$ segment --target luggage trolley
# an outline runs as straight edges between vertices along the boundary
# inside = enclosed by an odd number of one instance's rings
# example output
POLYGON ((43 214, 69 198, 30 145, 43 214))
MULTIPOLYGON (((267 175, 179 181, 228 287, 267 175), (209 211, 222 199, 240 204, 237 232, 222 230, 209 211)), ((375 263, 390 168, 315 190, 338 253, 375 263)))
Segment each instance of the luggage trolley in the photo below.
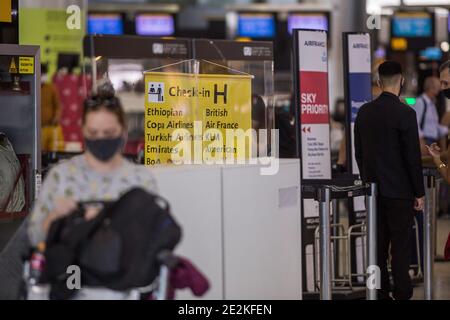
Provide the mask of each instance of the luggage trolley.
POLYGON ((422 257, 420 247, 421 245, 419 233, 419 225, 416 217, 414 217, 414 223, 413 227, 415 239, 415 248, 416 252, 417 262, 416 264, 411 264, 409 269, 414 271, 414 273, 412 276, 413 280, 414 279, 420 280, 423 279, 422 264, 422 257))
MULTIPOLYGON (((178 263, 178 259, 171 251, 165 250, 158 255, 159 273, 156 279, 151 283, 148 286, 136 288, 130 288, 129 290, 120 292, 109 290, 105 288, 97 288, 100 289, 104 289, 105 296, 101 296, 100 290, 99 292, 100 296, 96 296, 95 299, 134 300, 150 299, 155 300, 168 300, 168 293, 170 277, 170 271, 176 268, 178 263)), ((49 295, 51 287, 49 283, 37 283, 30 277, 31 264, 29 260, 26 260, 24 265, 23 278, 23 287, 20 298, 24 300, 49 300, 49 295)))
MULTIPOLYGON (((347 276, 337 276, 334 267, 338 261, 337 256, 339 256, 339 252, 334 254, 337 243, 340 242, 344 244, 344 250, 348 252, 348 247, 345 241, 347 238, 344 225, 339 223, 335 223, 330 225, 331 230, 335 230, 337 235, 331 235, 332 247, 332 260, 331 258, 333 276, 332 279, 333 287, 334 289, 345 288, 345 283, 349 281, 347 276), (335 285, 335 284, 343 283, 339 286, 335 285)), ((318 250, 319 246, 320 236, 319 231, 320 227, 316 227, 314 234, 315 234, 315 240, 313 245, 314 259, 314 265, 317 266, 317 272, 314 272, 314 281, 317 291, 320 287, 320 283, 319 279, 318 274, 320 274, 320 266, 319 257, 320 251, 318 250)))
MULTIPOLYGON (((87 294, 88 298, 96 299, 105 300, 111 299, 118 300, 139 300, 147 295, 152 299, 161 300, 166 300, 168 292, 170 277, 170 271, 177 267, 179 260, 169 249, 160 249, 156 256, 155 261, 159 267, 158 276, 149 284, 143 287, 131 288, 125 291, 115 291, 100 287, 88 286, 79 289, 87 289, 87 294), (94 292, 88 289, 99 289, 94 292)), ((50 300, 50 295, 51 287, 50 283, 46 283, 45 274, 46 263, 44 255, 44 247, 37 246, 33 252, 32 257, 25 257, 22 280, 23 281, 20 294, 22 299, 29 300, 50 300)), ((110 201, 100 201, 95 200, 91 201, 86 201, 79 203, 80 208, 89 205, 95 205, 102 208, 111 203, 110 201)), ((80 299, 75 295, 72 299, 80 299)))
MULTIPOLYGON (((315 229, 314 254, 314 260, 315 264, 320 266, 314 274, 314 279, 316 287, 320 288, 320 299, 329 301, 332 297, 332 289, 345 289, 349 287, 353 290, 353 277, 358 276, 366 277, 366 274, 351 273, 351 241, 354 236, 368 237, 368 241, 363 241, 363 246, 369 242, 372 244, 367 250, 363 250, 363 265, 376 265, 376 225, 375 221, 376 203, 376 184, 364 184, 357 180, 355 180, 353 185, 338 186, 334 185, 325 185, 307 186, 308 197, 312 195, 315 200, 319 202, 319 227, 315 229), (365 195, 367 197, 368 209, 367 222, 362 224, 351 226, 346 232, 344 224, 334 223, 330 223, 330 201, 336 199, 346 199, 365 195), (335 247, 338 242, 342 242, 347 253, 346 265, 347 264, 345 275, 336 277, 333 271, 333 265, 339 253, 332 257, 332 243, 335 247), (337 230, 336 234, 331 235, 331 230, 337 230), (320 263, 317 263, 317 258, 320 254, 320 263), (344 285, 338 286, 335 285, 341 283, 344 285)), ((375 290, 366 290, 368 299, 374 299, 375 290)))
MULTIPOLYGON (((352 238, 361 237, 362 241, 361 252, 362 250, 362 262, 363 270, 367 270, 367 228, 366 223, 351 225, 346 229, 343 223, 338 224, 330 224, 331 231, 338 230, 337 235, 331 235, 332 246, 336 246, 338 241, 344 245, 345 263, 344 270, 344 274, 340 275, 336 275, 334 265, 336 265, 341 257, 339 252, 335 255, 333 254, 334 250, 332 248, 332 259, 331 259, 333 274, 332 280, 333 290, 339 290, 354 289, 365 285, 364 281, 354 281, 355 278, 361 277, 365 280, 367 273, 360 273, 353 271, 352 266, 353 251, 351 250, 352 246, 352 238), (362 284, 359 287, 358 282, 362 284)), ((417 257, 417 263, 410 264, 410 270, 415 271, 412 276, 413 280, 420 281, 423 277, 421 262, 421 256, 418 220, 414 217, 414 247, 417 257)), ((319 226, 315 230, 314 254, 316 266, 320 266, 319 261, 319 257, 320 253, 318 249, 319 247, 319 226)), ((317 289, 320 289, 320 281, 317 275, 320 271, 314 273, 314 281, 317 289)))
MULTIPOLYGON (((362 244, 362 256, 363 270, 367 269, 366 256, 366 224, 364 223, 350 226, 346 231, 344 224, 331 224, 330 227, 332 231, 337 229, 341 232, 337 235, 333 235, 330 237, 333 246, 336 246, 338 241, 344 245, 345 263, 344 270, 344 274, 337 276, 334 271, 332 280, 333 288, 337 290, 342 289, 348 289, 353 290, 355 285, 353 279, 356 277, 366 277, 366 273, 353 272, 351 267, 352 255, 351 245, 353 237, 360 237, 363 239, 362 244)), ((315 230, 315 239, 314 248, 315 264, 319 267, 319 254, 318 245, 320 236, 319 235, 319 226, 315 230)), ((333 254, 333 252, 331 261, 332 265, 332 270, 334 270, 333 266, 338 262, 341 253, 333 254)), ((320 288, 320 282, 315 272, 315 282, 317 289, 320 288)))

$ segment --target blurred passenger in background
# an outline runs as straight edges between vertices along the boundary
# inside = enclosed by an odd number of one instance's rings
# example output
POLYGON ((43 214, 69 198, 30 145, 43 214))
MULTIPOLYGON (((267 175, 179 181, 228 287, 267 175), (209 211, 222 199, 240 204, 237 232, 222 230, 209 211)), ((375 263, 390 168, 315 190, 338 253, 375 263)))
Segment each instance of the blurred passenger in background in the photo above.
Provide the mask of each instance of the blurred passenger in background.
POLYGON ((440 147, 444 147, 445 143, 444 139, 448 133, 448 128, 440 124, 438 112, 436 105, 438 96, 440 92, 440 80, 436 77, 427 77, 424 82, 424 93, 417 97, 416 104, 412 107, 415 109, 419 130, 419 136, 421 140, 422 150, 422 154, 427 154, 427 150, 423 147, 426 145, 430 145, 434 143, 438 143, 440 147))
MULTIPOLYGON (((440 173, 446 182, 450 184, 450 171, 448 167, 450 160, 450 134, 447 139, 447 146, 441 146, 436 143, 432 144, 431 146, 427 146, 429 154, 433 157, 433 160, 440 173), (446 160, 442 161, 445 157, 446 155, 446 160), (448 149, 445 152, 445 147, 448 149)), ((448 99, 450 99, 450 60, 440 66, 440 79, 441 89, 444 95, 448 99)), ((445 214, 450 214, 449 197, 450 189, 448 185, 441 185, 439 197, 439 203, 440 207, 438 213, 439 216, 445 214)), ((447 120, 447 129, 450 124, 450 118, 447 113, 443 118, 443 125, 447 120)))
MULTIPOLYGON (((448 128, 450 132, 450 111, 446 111, 443 116, 441 121, 441 125, 442 125, 448 128)), ((447 146, 448 148, 448 145, 447 146)))
POLYGON ((269 135, 266 140, 262 139, 261 141, 259 138, 259 130, 263 129, 267 129, 266 112, 267 112, 265 103, 262 97, 256 94, 252 94, 252 99, 251 97, 252 105, 251 113, 252 119, 252 127, 256 132, 257 136, 257 140, 252 142, 257 145, 257 150, 258 154, 256 155, 253 154, 254 157, 260 156, 264 157, 270 155, 270 151, 268 147, 269 142, 270 144, 269 135))
POLYGON ((332 116, 330 120, 331 130, 330 134, 332 162, 338 172, 344 172, 346 168, 346 161, 345 128, 345 100, 341 98, 336 100, 334 111, 332 116))
POLYGON ((63 149, 64 140, 61 127, 59 122, 60 118, 61 109, 59 97, 57 91, 48 74, 48 68, 46 64, 42 64, 41 67, 41 148, 43 152, 56 151, 63 149))
POLYGON ((290 110, 294 110, 294 99, 290 99, 290 104, 288 108, 280 107, 275 108, 275 129, 278 129, 279 137, 279 158, 296 158, 296 150, 295 127, 293 115, 295 114, 290 110))
MULTIPOLYGON (((450 148, 448 148, 446 152, 447 154, 447 164, 441 160, 441 151, 444 151, 436 142, 430 146, 428 146, 428 150, 433 159, 436 166, 443 177, 450 184, 450 171, 448 167, 448 163, 450 160, 450 148)), ((441 65, 440 70, 440 78, 441 88, 446 98, 450 100, 450 60, 441 65)))

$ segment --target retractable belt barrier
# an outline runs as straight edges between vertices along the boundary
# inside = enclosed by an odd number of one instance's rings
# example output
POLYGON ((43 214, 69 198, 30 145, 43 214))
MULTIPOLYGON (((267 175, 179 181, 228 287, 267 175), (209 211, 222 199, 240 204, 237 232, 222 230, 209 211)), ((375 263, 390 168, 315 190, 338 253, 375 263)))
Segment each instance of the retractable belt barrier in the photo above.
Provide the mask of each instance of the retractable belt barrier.
MULTIPOLYGON (((366 196, 367 210, 367 225, 366 258, 369 266, 377 266, 376 255, 377 246, 376 231, 376 184, 363 184, 362 183, 349 186, 323 185, 306 185, 302 187, 302 193, 304 197, 311 198, 319 202, 319 235, 320 257, 320 300, 332 300, 332 279, 331 246, 330 207, 330 201, 337 199, 343 199, 361 196, 366 196)), ((376 289, 371 286, 367 286, 366 295, 368 300, 376 300, 376 289)))

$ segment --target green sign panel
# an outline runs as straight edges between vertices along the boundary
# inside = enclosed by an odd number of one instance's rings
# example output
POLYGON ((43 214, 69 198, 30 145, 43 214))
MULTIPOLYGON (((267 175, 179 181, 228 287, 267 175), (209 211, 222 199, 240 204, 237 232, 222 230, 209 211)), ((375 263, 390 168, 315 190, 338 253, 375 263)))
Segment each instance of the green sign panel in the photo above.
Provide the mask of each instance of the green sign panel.
POLYGON ((41 62, 49 64, 49 73, 51 74, 56 71, 57 65, 58 54, 78 54, 82 57, 82 42, 85 32, 85 22, 84 15, 81 13, 79 28, 73 24, 73 16, 62 9, 21 8, 20 7, 19 31, 19 43, 29 45, 39 45, 41 48, 41 62))

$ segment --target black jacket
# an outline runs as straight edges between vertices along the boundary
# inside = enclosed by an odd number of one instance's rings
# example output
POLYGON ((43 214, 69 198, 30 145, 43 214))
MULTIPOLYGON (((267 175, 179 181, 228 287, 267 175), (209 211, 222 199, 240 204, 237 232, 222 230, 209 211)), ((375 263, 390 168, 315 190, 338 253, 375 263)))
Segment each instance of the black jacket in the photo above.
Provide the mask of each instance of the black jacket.
POLYGON ((354 128, 355 142, 355 155, 362 179, 366 182, 376 182, 379 187, 380 196, 399 199, 411 199, 425 196, 422 169, 419 137, 415 111, 410 107, 402 103, 396 95, 384 91, 378 98, 371 102, 363 105, 358 112, 354 128))

